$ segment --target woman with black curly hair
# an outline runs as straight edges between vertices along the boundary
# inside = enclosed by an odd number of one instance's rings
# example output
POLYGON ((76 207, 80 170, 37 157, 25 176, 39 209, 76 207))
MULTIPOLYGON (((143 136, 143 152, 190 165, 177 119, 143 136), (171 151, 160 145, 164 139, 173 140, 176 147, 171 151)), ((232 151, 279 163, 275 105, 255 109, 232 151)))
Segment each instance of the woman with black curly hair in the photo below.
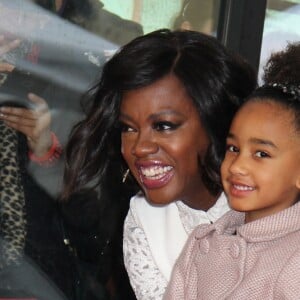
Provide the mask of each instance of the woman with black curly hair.
MULTIPOLYGON (((75 127, 67 148, 64 197, 68 197, 91 183, 103 189, 109 182, 111 194, 117 190, 122 194, 138 193, 130 200, 130 208, 125 222, 124 235, 124 259, 131 283, 138 299, 161 299, 169 278, 173 264, 178 256, 189 233, 199 223, 213 222, 228 210, 226 199, 222 193, 219 171, 220 163, 225 151, 224 147, 226 135, 233 115, 242 101, 256 87, 256 76, 250 65, 241 58, 232 54, 213 37, 194 31, 181 31, 159 30, 137 38, 120 49, 104 66, 101 79, 98 84, 95 98, 86 118, 75 127)), ((121 203, 119 198, 111 196, 105 199, 110 206, 117 202, 121 203)))

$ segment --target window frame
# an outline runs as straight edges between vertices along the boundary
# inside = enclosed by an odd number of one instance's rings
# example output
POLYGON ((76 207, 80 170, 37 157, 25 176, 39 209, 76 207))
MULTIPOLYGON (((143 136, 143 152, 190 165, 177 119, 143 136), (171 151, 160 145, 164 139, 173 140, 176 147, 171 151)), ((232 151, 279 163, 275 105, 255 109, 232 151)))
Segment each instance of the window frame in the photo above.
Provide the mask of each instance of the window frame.
POLYGON ((217 37, 226 47, 240 54, 251 63, 257 71, 259 67, 260 55, 267 4, 267 0, 221 0, 219 15, 219 19, 217 31, 217 37))

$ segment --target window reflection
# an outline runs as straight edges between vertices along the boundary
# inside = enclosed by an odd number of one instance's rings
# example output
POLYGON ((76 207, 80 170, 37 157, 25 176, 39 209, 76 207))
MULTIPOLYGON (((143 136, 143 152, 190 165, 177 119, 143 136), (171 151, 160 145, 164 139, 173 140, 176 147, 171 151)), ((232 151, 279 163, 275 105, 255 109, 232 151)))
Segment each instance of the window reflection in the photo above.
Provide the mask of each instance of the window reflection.
POLYGON ((300 41, 300 1, 298 0, 289 1, 281 0, 268 0, 264 28, 261 52, 259 73, 259 77, 260 83, 262 83, 261 79, 262 69, 271 53, 284 49, 288 42, 300 41))
POLYGON ((218 16, 220 1, 215 0, 213 1, 187 0, 183 2, 182 7, 180 13, 174 22, 174 28, 179 29, 194 30, 203 32, 212 35, 216 36, 218 16))
POLYGON ((135 0, 128 0, 122 1, 122 5, 120 5, 120 1, 103 0, 105 7, 111 11, 125 18, 129 18, 141 24, 143 27, 145 33, 161 28, 184 29, 191 29, 204 32, 215 36, 218 19, 220 0, 213 0, 209 1, 205 0, 181 0, 167 1, 135 0))
MULTIPOLYGON (((142 28, 138 23, 126 20, 105 10, 99 1, 94 1, 94 7, 86 6, 89 2, 72 0, 64 1, 51 1, 3 0, 0 4, 0 74, 1 175, 0 224, 0 296, 25 297, 54 300, 59 299, 109 299, 109 295, 130 295, 129 284, 121 266, 116 269, 116 277, 119 283, 115 289, 109 286, 113 267, 111 233, 99 223, 97 200, 97 194, 88 192, 74 197, 70 202, 72 207, 65 206, 65 210, 58 209, 58 198, 60 193, 63 171, 63 152, 71 129, 84 115, 84 105, 88 105, 86 94, 100 76, 103 63, 123 44, 143 33, 142 28), (69 218, 62 216, 66 212, 69 218)), ((118 252, 117 263, 121 260, 121 251, 118 252)))
MULTIPOLYGON (((99 215, 98 192, 87 188, 86 192, 75 196, 66 204, 59 203, 63 172, 65 146, 72 128, 83 118, 91 96, 94 92, 92 88, 101 74, 102 66, 118 48, 136 37, 162 27, 198 30, 215 35, 216 29, 219 1, 192 1, 108 0, 104 1, 92 0, 0 0, 0 143, 1 156, 0 217, 0 296, 25 297, 54 300, 59 299, 77 300, 82 299, 108 299, 112 294, 117 299, 134 299, 122 264, 121 249, 112 249, 112 233, 103 225, 107 216, 99 215), (114 261, 120 264, 116 267, 114 261)), ((121 206, 118 213, 124 213, 121 206)), ((119 225, 113 222, 112 227, 119 225)), ((112 222, 118 221, 111 217, 112 222)))

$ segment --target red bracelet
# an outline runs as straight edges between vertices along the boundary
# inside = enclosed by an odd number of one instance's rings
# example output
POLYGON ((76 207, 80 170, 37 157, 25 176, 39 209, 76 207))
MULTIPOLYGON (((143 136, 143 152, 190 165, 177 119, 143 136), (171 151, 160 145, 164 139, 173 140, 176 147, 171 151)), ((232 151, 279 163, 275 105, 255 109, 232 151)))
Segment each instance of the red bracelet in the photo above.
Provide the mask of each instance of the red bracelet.
POLYGON ((60 143, 56 135, 52 132, 51 133, 51 137, 52 143, 51 147, 47 153, 40 157, 36 156, 32 151, 29 151, 29 159, 34 162, 42 166, 49 166, 53 165, 55 161, 59 159, 62 153, 62 148, 60 143))

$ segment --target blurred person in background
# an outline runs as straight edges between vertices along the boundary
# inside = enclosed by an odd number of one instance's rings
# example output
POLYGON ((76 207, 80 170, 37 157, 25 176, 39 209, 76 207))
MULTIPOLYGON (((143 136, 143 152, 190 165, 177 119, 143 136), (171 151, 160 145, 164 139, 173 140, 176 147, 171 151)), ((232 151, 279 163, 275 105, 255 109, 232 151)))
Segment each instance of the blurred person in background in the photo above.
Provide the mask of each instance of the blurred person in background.
MULTIPOLYGON (((55 284, 53 284, 53 277, 47 275, 31 257, 26 255, 28 243, 27 216, 28 209, 27 208, 28 203, 26 200, 28 183, 30 179, 26 174, 27 146, 26 139, 24 135, 7 126, 0 120, 0 223, 0 297, 11 298, 24 297, 48 300, 65 300, 67 299, 55 284)), ((67 276, 72 275, 65 272, 64 265, 60 265, 57 269, 61 272, 62 276, 67 276)), ((56 255, 60 255, 61 260, 67 259, 66 255, 62 252, 56 251, 56 255)), ((53 244, 53 249, 56 247, 52 236, 45 236, 44 239, 49 239, 53 244)), ((51 255, 47 258, 51 261, 53 252, 46 253, 51 255)), ((51 232, 46 230, 45 235, 51 232)), ((67 260, 66 263, 71 261, 67 260)))
POLYGON ((191 30, 202 32, 211 35, 216 36, 217 30, 218 13, 219 13, 220 0, 214 0, 210 1, 202 0, 184 0, 182 6, 180 13, 175 19, 173 26, 175 30, 176 29, 191 30))
MULTIPOLYGON (((125 200, 116 206, 102 207, 102 197, 116 197, 107 191, 87 191, 73 196, 67 203, 59 204, 56 200, 59 193, 62 171, 64 143, 67 139, 70 128, 85 114, 80 105, 80 100, 101 72, 101 67, 106 59, 105 50, 117 50, 119 45, 90 33, 60 17, 74 10, 75 1, 49 1, 43 3, 45 10, 28 1, 5 1, 1 3, 1 22, 0 52, 1 58, 0 69, 2 77, 0 85, 1 101, 0 118, 7 125, 26 135, 24 153, 29 153, 24 175, 24 186, 26 219, 24 251, 49 277, 61 289, 68 299, 116 299, 123 296, 127 299, 134 299, 123 267, 121 245, 122 223, 128 208, 125 200)), ((86 3, 76 10, 81 13, 94 12, 86 3)), ((73 22, 77 19, 71 13, 73 22)))

